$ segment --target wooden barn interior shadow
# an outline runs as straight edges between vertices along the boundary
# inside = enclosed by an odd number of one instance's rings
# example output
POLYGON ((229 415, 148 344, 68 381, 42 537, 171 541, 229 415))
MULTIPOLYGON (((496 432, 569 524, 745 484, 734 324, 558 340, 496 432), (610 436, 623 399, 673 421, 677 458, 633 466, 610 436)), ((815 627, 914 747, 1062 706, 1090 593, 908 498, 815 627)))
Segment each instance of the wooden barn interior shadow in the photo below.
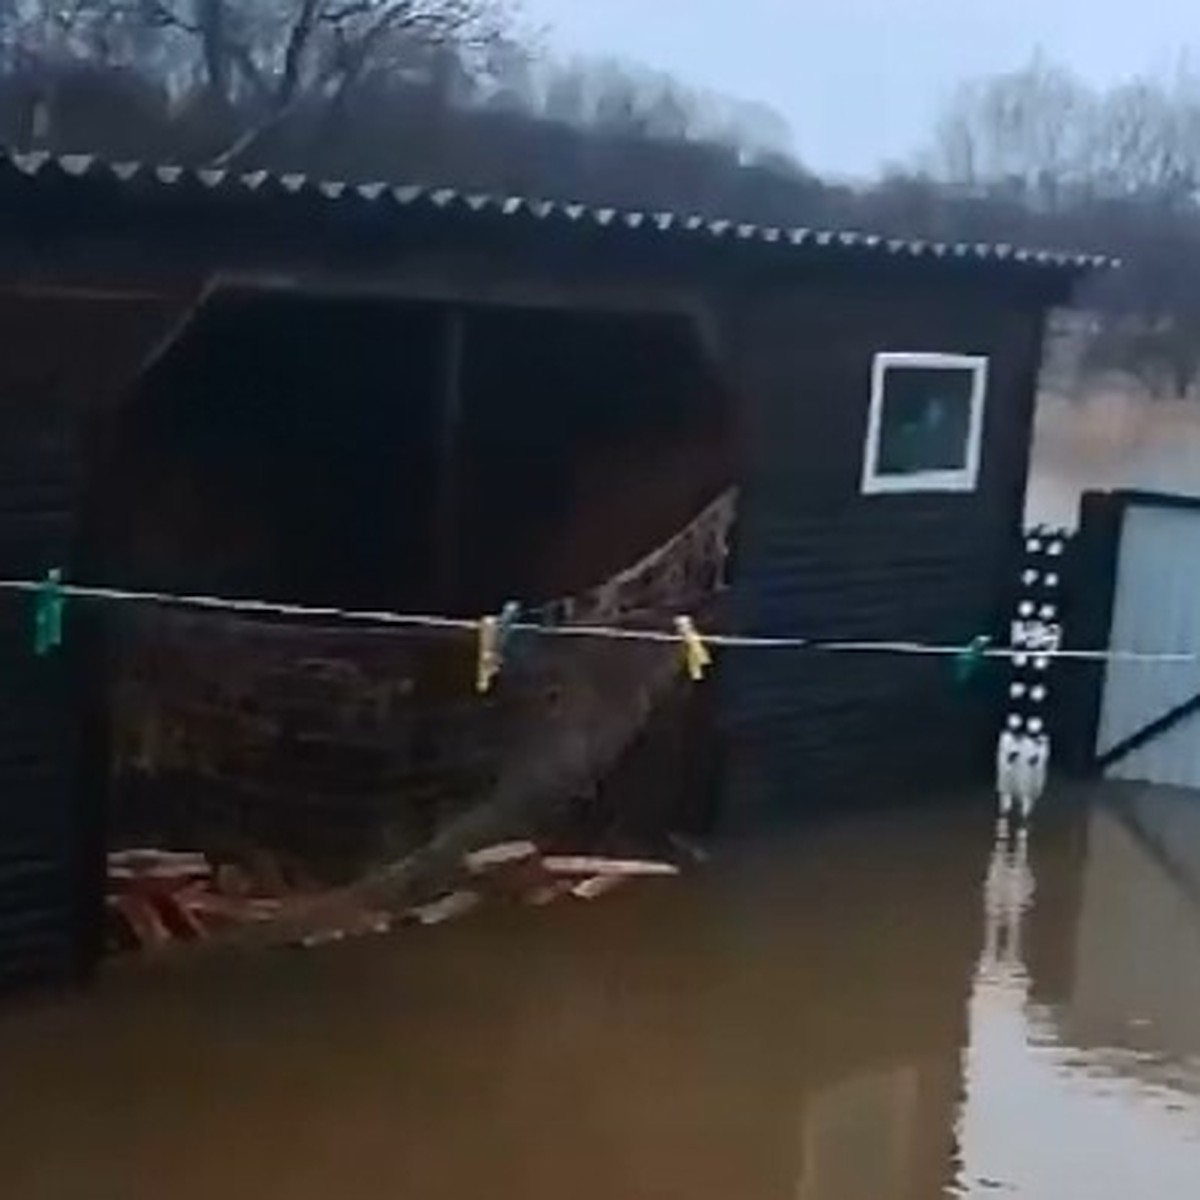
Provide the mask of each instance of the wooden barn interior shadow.
MULTIPOLYGON (((224 290, 197 311, 115 416, 89 516, 94 557, 106 581, 170 592, 477 616, 514 599, 543 614, 658 623, 680 611, 704 612, 718 589, 734 479, 732 411, 688 319, 224 290)), ((473 693, 475 645, 470 634, 389 631, 332 621, 128 606, 106 618, 112 843, 191 847, 288 880, 341 882, 408 851, 465 814, 491 808, 498 834, 542 825, 547 812, 589 796, 592 827, 604 780, 621 766, 620 796, 605 800, 605 828, 694 825, 705 815, 694 776, 676 770, 683 728, 694 738, 698 714, 680 699, 678 656, 670 647, 527 638, 488 697, 473 693), (629 764, 631 746, 656 766, 629 764)))

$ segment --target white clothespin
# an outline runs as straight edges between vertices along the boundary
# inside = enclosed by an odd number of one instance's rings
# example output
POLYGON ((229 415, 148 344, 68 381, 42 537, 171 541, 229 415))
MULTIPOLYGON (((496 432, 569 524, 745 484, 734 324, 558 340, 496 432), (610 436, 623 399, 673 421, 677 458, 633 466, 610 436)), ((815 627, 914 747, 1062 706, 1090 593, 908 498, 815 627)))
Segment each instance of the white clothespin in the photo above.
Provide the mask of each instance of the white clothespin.
POLYGON ((514 625, 520 616, 520 605, 510 600, 504 606, 499 616, 486 616, 480 619, 478 626, 476 689, 481 695, 489 692, 494 681, 501 671, 514 625))
POLYGON ((499 627, 498 619, 493 616, 484 616, 478 622, 477 635, 476 690, 481 695, 489 692, 501 666, 499 627))

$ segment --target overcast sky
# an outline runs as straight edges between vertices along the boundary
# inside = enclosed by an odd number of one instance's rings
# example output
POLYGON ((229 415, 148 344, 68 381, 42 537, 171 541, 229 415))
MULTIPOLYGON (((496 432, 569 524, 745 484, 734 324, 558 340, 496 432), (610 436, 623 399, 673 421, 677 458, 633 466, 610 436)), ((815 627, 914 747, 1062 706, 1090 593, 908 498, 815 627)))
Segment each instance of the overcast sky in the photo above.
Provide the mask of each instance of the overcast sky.
POLYGON ((961 79, 1023 65, 1038 48, 1094 82, 1107 82, 1173 64, 1188 45, 1200 46, 1199 0, 525 0, 530 11, 550 25, 550 44, 560 50, 627 56, 667 70, 686 81, 773 106, 791 122, 797 154, 811 167, 834 173, 864 174, 887 161, 910 160, 925 139, 940 104, 961 79))

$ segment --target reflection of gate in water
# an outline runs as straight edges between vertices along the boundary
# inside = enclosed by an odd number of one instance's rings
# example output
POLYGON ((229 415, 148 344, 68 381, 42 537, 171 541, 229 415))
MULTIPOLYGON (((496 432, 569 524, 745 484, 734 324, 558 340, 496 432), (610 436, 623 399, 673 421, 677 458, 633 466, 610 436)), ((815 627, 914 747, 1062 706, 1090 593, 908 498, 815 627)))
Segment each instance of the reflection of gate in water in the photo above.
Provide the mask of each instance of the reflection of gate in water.
POLYGON ((1027 974, 1022 947, 1022 924, 1033 900, 1035 884, 1029 861, 1029 832, 1024 826, 1011 835, 1005 826, 997 834, 984 886, 985 936, 978 969, 981 978, 999 981, 1011 981, 1024 978, 1027 974))

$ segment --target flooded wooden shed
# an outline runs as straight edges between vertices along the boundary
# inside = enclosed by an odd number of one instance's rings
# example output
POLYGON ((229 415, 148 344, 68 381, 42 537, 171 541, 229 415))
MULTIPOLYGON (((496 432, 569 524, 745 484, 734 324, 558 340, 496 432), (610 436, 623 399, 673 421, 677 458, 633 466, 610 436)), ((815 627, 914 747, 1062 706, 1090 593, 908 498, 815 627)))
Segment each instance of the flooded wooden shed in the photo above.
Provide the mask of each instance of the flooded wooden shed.
MULTIPOLYGON (((5 334, 0 524, 0 576, 28 581, 59 565, 73 581, 170 593, 476 616, 514 599, 539 620, 653 624, 694 612, 707 627, 812 638, 959 641, 1002 627, 1015 562, 1044 317, 1099 260, 986 246, 943 246, 405 186, 351 186, 307 179, 12 155, 0 159, 0 322, 5 334)), ((640 784, 659 825, 747 819, 754 813, 960 786, 988 761, 990 701, 954 690, 945 662, 890 656, 744 650, 724 656, 700 717, 679 695, 675 650, 566 640, 531 653, 501 701, 472 694, 473 645, 321 621, 72 600, 64 652, 41 661, 30 650, 28 597, 1 594, 6 697, 0 722, 0 980, 61 977, 84 971, 97 955, 104 829, 118 823, 125 841, 188 826, 235 853, 268 837, 337 878, 369 857, 415 844, 481 796, 550 800, 638 780, 628 758, 667 712, 676 758, 640 784)))

